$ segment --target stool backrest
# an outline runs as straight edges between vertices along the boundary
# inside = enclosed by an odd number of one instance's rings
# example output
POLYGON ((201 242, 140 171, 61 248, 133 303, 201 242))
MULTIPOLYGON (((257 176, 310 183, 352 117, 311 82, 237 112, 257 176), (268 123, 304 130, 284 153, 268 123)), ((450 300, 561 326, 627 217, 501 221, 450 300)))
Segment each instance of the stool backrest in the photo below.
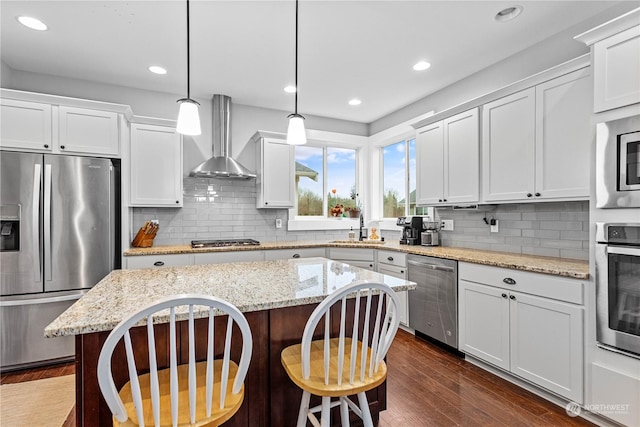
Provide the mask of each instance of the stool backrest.
POLYGON ((351 385, 356 379, 356 360, 360 357, 360 369, 359 376, 360 380, 377 372, 380 363, 386 355, 396 334, 399 324, 399 318, 398 313, 399 301, 397 294, 387 285, 383 283, 361 282, 353 283, 331 294, 321 302, 311 315, 304 330, 302 340, 302 372, 304 380, 310 378, 310 355, 314 332, 320 321, 324 316, 324 380, 326 384, 334 380, 340 385, 342 381, 346 351, 350 351, 349 377, 351 385), (336 378, 329 378, 331 362, 330 358, 331 320, 331 308, 340 301, 341 304, 339 318, 340 322, 339 327, 337 362, 338 369, 336 378), (347 322, 346 307, 351 295, 355 294, 353 322, 351 331, 347 333, 347 322), (351 338, 350 349, 346 349, 347 335, 351 338), (358 341, 362 342, 360 354, 358 355, 358 341), (374 295, 378 295, 377 304, 373 303, 374 295), (369 327, 373 319, 373 330, 369 327), (371 310, 374 304, 376 309, 371 310))
POLYGON ((232 388, 232 394, 240 393, 248 369, 252 351, 252 336, 247 320, 235 306, 221 299, 209 296, 188 294, 184 294, 167 298, 154 303, 124 319, 114 328, 103 345, 98 362, 98 380, 101 391, 111 411, 121 423, 127 420, 127 412, 113 380, 111 365, 112 354, 119 341, 124 338, 127 361, 132 394, 138 420, 144 425, 141 391, 134 356, 130 333, 131 327, 144 325, 143 319, 146 319, 147 338, 150 370, 151 398, 153 409, 154 424, 159 426, 160 404, 156 350, 153 323, 155 313, 157 318, 166 317, 167 308, 169 321, 171 417, 175 426, 178 418, 178 395, 179 391, 177 361, 176 326, 176 308, 180 306, 188 306, 188 333, 189 337, 188 360, 188 378, 189 408, 191 423, 195 423, 196 403, 196 372, 194 318, 194 306, 208 306, 208 320, 206 382, 206 414, 210 417, 213 393, 214 331, 214 315, 228 315, 223 358, 220 400, 220 408, 224 407, 229 375, 229 365, 233 324, 236 323, 242 333, 242 351, 237 373, 232 388))

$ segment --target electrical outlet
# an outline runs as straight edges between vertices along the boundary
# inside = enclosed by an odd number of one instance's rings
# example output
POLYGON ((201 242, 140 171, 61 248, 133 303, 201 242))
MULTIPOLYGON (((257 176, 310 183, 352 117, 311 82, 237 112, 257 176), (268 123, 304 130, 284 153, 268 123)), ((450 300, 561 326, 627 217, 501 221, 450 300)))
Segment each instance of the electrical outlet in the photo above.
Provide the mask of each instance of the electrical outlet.
POLYGON ((491 220, 490 231, 491 233, 495 233, 499 232, 499 221, 494 219, 491 220))
POLYGON ((282 219, 278 218, 276 219, 275 220, 275 228, 278 229, 282 228, 282 219))
POLYGON ((454 229, 454 220, 442 220, 441 225, 441 230, 446 231, 453 231, 454 229))

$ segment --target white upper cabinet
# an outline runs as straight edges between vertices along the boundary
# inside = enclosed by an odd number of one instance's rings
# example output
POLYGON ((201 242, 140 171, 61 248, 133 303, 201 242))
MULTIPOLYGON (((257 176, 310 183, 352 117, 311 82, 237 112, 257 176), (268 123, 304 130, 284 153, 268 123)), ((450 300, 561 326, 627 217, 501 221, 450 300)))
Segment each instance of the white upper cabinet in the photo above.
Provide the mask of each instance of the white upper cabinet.
POLYGON ((542 199, 549 199, 579 197, 589 198, 590 150, 594 128, 590 125, 591 111, 592 87, 589 69, 583 69, 536 86, 536 147, 535 196, 542 199))
POLYGON ((420 205, 433 205, 452 204, 464 202, 477 202, 479 198, 479 146, 478 109, 473 109, 448 118, 418 130, 416 144, 416 155, 418 167, 416 172, 417 188, 417 194, 416 203, 420 205))
POLYGON ((59 110, 59 148, 62 152, 92 154, 114 156, 119 155, 119 141, 118 114, 114 112, 93 110, 80 108, 61 106, 59 110))
POLYGON ((288 145, 284 139, 266 137, 255 134, 259 137, 254 136, 256 145, 256 176, 257 195, 256 200, 257 208, 289 208, 294 207, 294 146, 288 145))
POLYGON ((592 94, 589 69, 583 68, 484 105, 483 114, 483 200, 488 202, 507 201, 575 199, 587 199, 589 195, 589 149, 593 136, 590 107, 592 94))
POLYGON ((594 78, 595 87, 594 98, 594 112, 600 112, 640 102, 640 26, 636 26, 616 35, 596 43, 593 48, 594 78))
POLYGON ((416 169, 416 203, 419 205, 432 205, 442 203, 444 197, 443 193, 444 189, 444 165, 443 126, 442 122, 438 122, 418 130, 416 141, 416 162, 418 166, 416 169))
POLYGON ((182 182, 183 168, 182 137, 171 127, 132 123, 131 128, 131 136, 130 147, 131 151, 130 166, 130 206, 138 206, 181 207, 183 202, 182 182))
POLYGON ((491 201, 515 200, 532 198, 534 193, 535 98, 535 92, 534 87, 483 105, 483 200, 491 201))
POLYGON ((578 40, 591 47, 593 74, 594 95, 593 102, 593 111, 597 113, 618 108, 640 103, 640 24, 640 7, 575 37, 578 40))
POLYGON ((52 114, 51 105, 47 104, 11 99, 0 98, 0 120, 1 124, 0 131, 0 147, 4 148, 27 149, 52 151, 52 114))
POLYGON ((114 104, 5 89, 0 89, 0 101, 1 125, 0 147, 9 150, 19 150, 57 154, 68 154, 120 158, 120 138, 121 128, 126 130, 125 116, 130 113, 130 108, 124 105, 114 104))

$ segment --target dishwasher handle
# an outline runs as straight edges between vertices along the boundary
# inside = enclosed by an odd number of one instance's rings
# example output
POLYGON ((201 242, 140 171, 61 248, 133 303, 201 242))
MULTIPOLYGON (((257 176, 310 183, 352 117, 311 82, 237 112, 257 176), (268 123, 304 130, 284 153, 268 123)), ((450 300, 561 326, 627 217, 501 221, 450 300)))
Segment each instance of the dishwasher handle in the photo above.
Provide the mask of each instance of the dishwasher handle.
POLYGON ((427 268, 427 269, 443 271, 450 272, 454 272, 454 268, 453 267, 443 266, 435 264, 431 264, 419 262, 418 261, 408 260, 408 264, 415 266, 427 268))

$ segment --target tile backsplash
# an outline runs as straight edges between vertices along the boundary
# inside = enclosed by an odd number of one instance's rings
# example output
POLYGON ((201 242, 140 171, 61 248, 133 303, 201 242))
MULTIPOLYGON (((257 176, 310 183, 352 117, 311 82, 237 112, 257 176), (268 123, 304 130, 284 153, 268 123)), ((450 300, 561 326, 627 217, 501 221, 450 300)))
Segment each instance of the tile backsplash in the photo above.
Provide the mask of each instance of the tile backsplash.
POLYGON ((546 202, 523 204, 511 204, 497 205, 496 210, 484 212, 457 210, 442 208, 436 209, 436 216, 440 219, 452 219, 454 223, 454 231, 441 231, 441 241, 443 246, 454 246, 495 251, 588 260, 589 256, 589 202, 546 202), (490 233, 490 226, 483 221, 485 217, 489 220, 494 217, 498 222, 499 232, 490 233))
POLYGON ((343 239, 347 237, 344 230, 287 231, 288 209, 256 209, 256 180, 234 180, 193 178, 185 177, 183 181, 183 208, 133 208, 133 218, 132 231, 134 235, 146 220, 157 219, 160 223, 160 228, 154 240, 154 246, 163 245, 188 244, 191 240, 200 239, 251 238, 261 241, 326 240, 343 239), (283 219, 283 227, 279 229, 275 228, 275 218, 283 219))
MULTIPOLYGON (((585 260, 589 260, 589 202, 538 202, 540 203, 496 205, 495 210, 483 212, 459 210, 455 211, 449 208, 436 208, 436 220, 450 219, 454 221, 454 230, 440 232, 441 245, 504 252, 585 260), (499 232, 491 234, 489 225, 484 222, 485 216, 488 222, 492 217, 498 220, 499 232)), ((382 234, 386 240, 399 240, 400 232, 384 230, 382 234)))
MULTIPOLYGON (((160 220, 160 229, 154 241, 154 245, 188 244, 192 239, 251 238, 261 241, 322 240, 346 239, 346 232, 342 230, 287 231, 288 209, 256 209, 256 186, 254 180, 235 180, 183 178, 183 208, 133 208, 132 234, 136 232, 146 220, 156 219, 160 220), (283 219, 283 228, 275 229, 275 218, 283 219)), ((454 219, 454 230, 440 232, 441 245, 505 252, 589 260, 589 202, 540 202, 540 203, 496 205, 495 210, 484 212, 459 210, 455 212, 449 208, 436 208, 436 219, 454 219), (483 221, 497 218, 500 232, 490 234, 490 227, 483 221)), ((394 241, 400 238, 400 232, 382 230, 381 234, 386 240, 394 241)))

